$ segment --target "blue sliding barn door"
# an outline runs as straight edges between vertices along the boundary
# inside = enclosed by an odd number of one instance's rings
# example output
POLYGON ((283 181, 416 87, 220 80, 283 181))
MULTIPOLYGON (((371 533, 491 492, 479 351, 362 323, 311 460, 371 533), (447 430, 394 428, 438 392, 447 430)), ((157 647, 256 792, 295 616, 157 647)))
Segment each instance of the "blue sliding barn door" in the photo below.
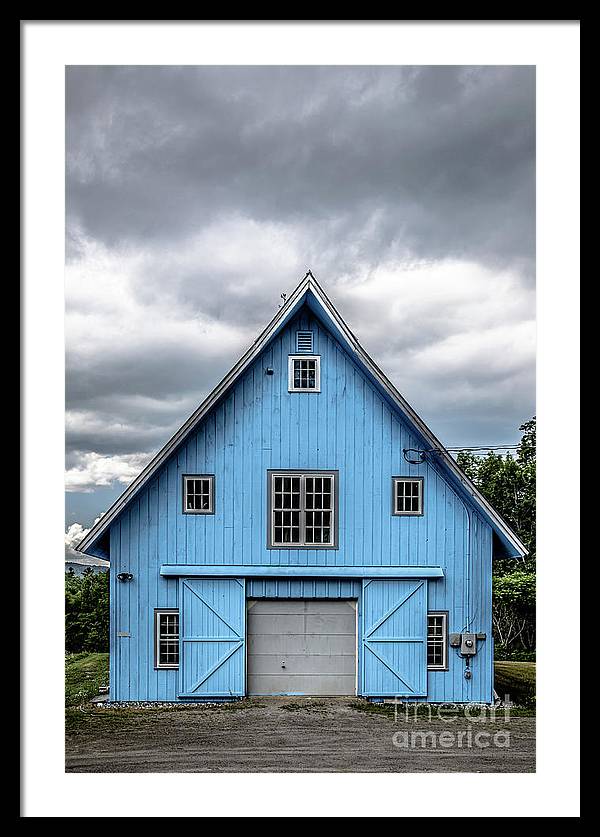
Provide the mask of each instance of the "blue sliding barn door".
POLYGON ((365 580, 363 584, 362 611, 362 656, 363 694, 370 696, 424 697, 427 693, 427 583, 421 579, 365 580))
POLYGON ((224 697, 243 696, 245 692, 245 582, 238 579, 211 579, 192 578, 180 580, 180 697, 196 698, 217 696, 224 697))

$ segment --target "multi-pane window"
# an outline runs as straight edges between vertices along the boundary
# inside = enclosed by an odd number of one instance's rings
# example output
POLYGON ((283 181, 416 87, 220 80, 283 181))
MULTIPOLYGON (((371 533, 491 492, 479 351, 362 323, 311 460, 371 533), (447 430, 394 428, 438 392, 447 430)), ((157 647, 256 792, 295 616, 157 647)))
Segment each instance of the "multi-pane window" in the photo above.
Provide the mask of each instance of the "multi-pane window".
POLYGON ((447 613, 443 612, 435 613, 432 612, 428 614, 427 651, 427 664, 429 669, 447 669, 447 613))
POLYGON ((293 547, 291 546, 332 547, 336 546, 336 507, 335 474, 319 472, 293 473, 280 473, 269 473, 271 505, 270 518, 270 546, 293 547))
POLYGON ((320 391, 320 356, 299 355, 301 356, 289 356, 289 384, 288 389, 292 392, 320 391))
POLYGON ((300 514, 302 479, 301 475, 285 476, 274 475, 272 479, 272 544, 301 544, 300 514))
POLYGON ((156 668, 177 668, 179 665, 179 611, 172 609, 167 609, 163 610, 155 610, 155 664, 156 668))
POLYGON ((214 476, 210 475, 185 475, 183 478, 183 509, 185 513, 208 514, 214 513, 214 476))
POLYGON ((329 544, 331 540, 332 522, 333 476, 308 476, 304 477, 305 489, 304 493, 305 503, 305 543, 310 544, 329 544))
POLYGON ((393 514, 400 515, 421 515, 423 512, 423 478, 415 478, 393 477, 393 514))

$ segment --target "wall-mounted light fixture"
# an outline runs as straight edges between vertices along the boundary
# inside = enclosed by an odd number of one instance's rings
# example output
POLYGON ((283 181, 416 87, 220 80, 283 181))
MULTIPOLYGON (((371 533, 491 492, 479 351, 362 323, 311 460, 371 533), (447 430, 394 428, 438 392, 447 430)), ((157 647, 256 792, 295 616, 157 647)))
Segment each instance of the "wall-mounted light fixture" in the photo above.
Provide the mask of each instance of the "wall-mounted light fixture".
POLYGON ((129 572, 119 572, 116 577, 120 581, 129 581, 133 579, 133 574, 129 572))
POLYGON ((272 375, 274 374, 274 370, 273 367, 267 367, 265 371, 266 374, 268 375, 272 375))

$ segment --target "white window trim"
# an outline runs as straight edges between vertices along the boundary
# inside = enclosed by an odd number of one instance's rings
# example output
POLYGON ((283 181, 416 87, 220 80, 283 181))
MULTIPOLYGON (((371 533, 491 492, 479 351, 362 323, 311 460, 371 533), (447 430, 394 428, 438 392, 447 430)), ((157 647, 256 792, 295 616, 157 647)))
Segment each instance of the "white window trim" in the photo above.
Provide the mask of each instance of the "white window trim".
POLYGON ((178 637, 178 642, 181 635, 181 622, 178 608, 156 608, 154 611, 154 632, 155 640, 154 644, 155 664, 155 669, 179 669, 179 663, 160 663, 160 645, 161 641, 160 630, 161 615, 170 615, 177 614, 179 618, 178 626, 179 630, 178 637))
POLYGON ((279 549, 338 549, 338 543, 337 514, 336 516, 337 500, 336 490, 337 484, 337 473, 333 471, 268 471, 270 496, 268 513, 270 517, 269 524, 269 539, 268 548, 279 549), (331 543, 305 543, 305 511, 304 505, 305 491, 305 477, 331 477, 331 518, 330 523, 331 543), (275 492, 275 477, 300 477, 301 482, 300 495, 300 543, 279 543, 275 541, 274 534, 275 527, 274 518, 275 492))
POLYGON ((321 391, 320 356, 312 354, 296 354, 288 356, 288 392, 313 393, 321 391), (294 387, 294 381, 293 366, 295 360, 316 360, 315 371, 315 388, 298 388, 294 387))
MULTIPOLYGON (((445 611, 428 611, 427 616, 427 634, 429 630, 429 617, 441 617, 443 621, 442 624, 442 640, 443 659, 442 664, 436 665, 427 664, 427 669, 431 671, 444 671, 448 669, 448 613, 445 611)), ((427 637, 427 652, 429 648, 429 634, 427 637)))
POLYGON ((214 514, 215 500, 214 502, 215 492, 215 479, 214 475, 200 474, 184 474, 182 481, 183 490, 182 497, 183 512, 186 514, 198 514, 203 515, 210 514, 214 514), (210 485, 209 496, 209 509, 187 509, 187 484, 188 480, 208 480, 210 485))
POLYGON ((423 509, 424 479, 423 477, 393 477, 392 484, 392 514, 396 516, 422 516, 424 513, 423 509), (408 482, 415 483, 416 481, 419 485, 419 490, 418 497, 419 503, 417 511, 398 511, 397 506, 397 485, 400 483, 406 483, 408 482))

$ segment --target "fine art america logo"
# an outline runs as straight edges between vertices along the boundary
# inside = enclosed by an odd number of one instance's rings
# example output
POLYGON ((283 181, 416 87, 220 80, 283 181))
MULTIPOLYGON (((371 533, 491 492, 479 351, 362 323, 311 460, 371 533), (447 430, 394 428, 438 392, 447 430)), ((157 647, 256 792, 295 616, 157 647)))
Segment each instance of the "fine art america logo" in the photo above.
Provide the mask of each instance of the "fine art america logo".
POLYGON ((468 704, 444 703, 435 705, 402 703, 398 698, 394 699, 394 718, 396 723, 405 724, 418 724, 420 729, 407 728, 396 731, 392 737, 393 746, 403 749, 465 749, 510 748, 510 732, 507 726, 510 722, 510 697, 506 695, 500 707, 474 703, 468 704), (423 729, 424 721, 432 726, 428 729, 423 729), (489 729, 489 725, 493 725, 495 729, 489 729))

